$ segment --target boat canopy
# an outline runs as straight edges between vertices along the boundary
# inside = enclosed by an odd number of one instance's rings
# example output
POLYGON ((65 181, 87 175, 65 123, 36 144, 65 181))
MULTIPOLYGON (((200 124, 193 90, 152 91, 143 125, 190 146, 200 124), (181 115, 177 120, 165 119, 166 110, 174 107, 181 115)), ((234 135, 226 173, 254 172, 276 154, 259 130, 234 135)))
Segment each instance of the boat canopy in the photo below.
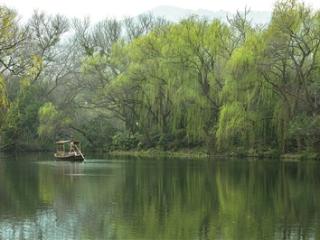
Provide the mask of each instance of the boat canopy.
POLYGON ((60 144, 71 143, 71 142, 75 144, 79 144, 80 142, 79 141, 67 140, 59 140, 61 141, 57 141, 56 144, 60 144))
POLYGON ((69 143, 72 141, 70 140, 60 140, 62 141, 57 141, 56 144, 62 144, 69 143))

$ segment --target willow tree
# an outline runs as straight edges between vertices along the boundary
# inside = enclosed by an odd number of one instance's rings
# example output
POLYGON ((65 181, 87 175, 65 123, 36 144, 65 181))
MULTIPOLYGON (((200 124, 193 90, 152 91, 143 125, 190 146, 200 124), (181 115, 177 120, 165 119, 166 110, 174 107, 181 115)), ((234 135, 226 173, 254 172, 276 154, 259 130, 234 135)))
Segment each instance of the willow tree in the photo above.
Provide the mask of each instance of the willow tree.
MULTIPOLYGON (((302 136, 298 134, 294 134, 295 129, 293 125, 295 118, 301 118, 301 116, 314 117, 319 113, 319 105, 317 97, 319 93, 319 81, 318 77, 319 67, 319 50, 320 42, 319 35, 320 31, 319 18, 319 12, 314 12, 303 4, 293 0, 287 1, 280 1, 276 3, 271 22, 265 34, 266 44, 266 48, 263 55, 264 60, 261 62, 259 70, 263 77, 264 81, 278 95, 278 100, 274 110, 273 119, 273 123, 277 129, 278 143, 282 151, 287 151, 290 146, 294 147, 307 140, 308 136, 302 136), (290 127, 292 131, 293 136, 288 135, 290 127)), ((314 134, 319 134, 316 125, 314 134)))
POLYGON ((0 6, 0 130, 2 127, 2 125, 5 119, 5 116, 9 106, 7 83, 7 79, 10 75, 15 73, 19 69, 16 67, 17 61, 14 57, 16 50, 21 44, 24 40, 25 35, 18 26, 17 20, 15 12, 5 7, 0 6))
POLYGON ((247 32, 245 41, 233 51, 228 66, 230 75, 223 92, 224 105, 221 111, 218 127, 217 135, 220 147, 230 144, 238 146, 256 148, 260 146, 273 147, 277 145, 283 153, 291 149, 310 147, 316 143, 319 136, 318 106, 319 82, 317 74, 319 70, 319 13, 313 11, 302 4, 290 0, 277 2, 275 7, 270 25, 265 29, 253 29, 247 32), (308 126, 312 126, 313 130, 308 126))
POLYGON ((170 118, 172 111, 171 107, 172 89, 168 87, 170 75, 167 66, 166 56, 164 54, 164 50, 166 47, 165 36, 165 32, 167 32, 168 27, 162 27, 162 28, 152 32, 145 36, 135 39, 129 46, 129 54, 130 62, 128 70, 124 75, 136 90, 136 114, 137 112, 136 124, 139 130, 145 131, 146 138, 150 138, 152 132, 156 134, 164 135, 169 131, 170 118))
POLYGON ((48 17, 43 14, 36 13, 27 24, 27 28, 18 24, 14 14, 13 17, 1 17, 2 27, 9 33, 6 35, 2 32, 0 42, 2 70, 5 77, 8 98, 10 99, 10 107, 6 113, 2 130, 3 140, 10 146, 32 145, 37 142, 38 111, 44 100, 48 98, 49 91, 49 87, 58 83, 51 78, 59 71, 52 71, 56 67, 57 57, 60 53, 57 48, 61 36, 67 29, 67 22, 65 18, 57 16, 55 17, 48 17))
POLYGON ((271 89, 264 85, 259 72, 259 63, 261 60, 261 55, 265 49, 264 33, 260 31, 251 29, 253 30, 247 32, 245 42, 239 47, 234 50, 227 64, 228 73, 228 77, 222 92, 221 97, 224 103, 222 107, 217 126, 217 132, 218 148, 222 150, 226 150, 235 146, 249 148, 256 148, 270 146, 272 137, 273 129, 270 122, 273 110, 274 100, 274 95, 271 89))
POLYGON ((217 20, 210 22, 199 18, 191 17, 178 24, 171 27, 167 38, 168 46, 166 52, 168 60, 168 68, 170 72, 170 78, 174 83, 176 87, 173 97, 173 128, 185 128, 189 139, 198 141, 211 142, 214 146, 214 127, 218 118, 220 106, 219 93, 222 89, 225 81, 224 68, 228 55, 226 50, 230 41, 230 33, 228 27, 217 20))
POLYGON ((0 75, 0 111, 1 115, 0 120, 0 128, 1 128, 3 120, 4 120, 4 115, 8 106, 8 102, 7 97, 5 83, 2 77, 0 75))
POLYGON ((6 72, 4 71, 17 73, 18 72, 17 68, 19 64, 16 57, 16 51, 20 48, 26 37, 26 33, 24 29, 20 26, 19 26, 16 14, 13 10, 7 8, 0 5, 0 72, 2 73, 6 72))

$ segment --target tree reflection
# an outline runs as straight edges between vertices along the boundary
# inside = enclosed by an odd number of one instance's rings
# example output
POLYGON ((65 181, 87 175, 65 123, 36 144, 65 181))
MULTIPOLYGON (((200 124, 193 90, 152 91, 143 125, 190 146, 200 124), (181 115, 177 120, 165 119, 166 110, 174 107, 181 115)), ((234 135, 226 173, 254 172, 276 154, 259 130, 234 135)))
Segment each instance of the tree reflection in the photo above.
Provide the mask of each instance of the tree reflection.
POLYGON ((92 161, 84 164, 48 161, 35 162, 18 159, 14 161, 0 161, 0 239, 143 239, 320 239, 319 225, 320 189, 319 163, 294 163, 271 161, 228 161, 157 159, 139 159, 92 161))
POLYGON ((320 199, 319 187, 318 164, 242 161, 225 162, 159 161, 156 167, 145 167, 145 161, 141 160, 127 170, 123 188, 119 212, 122 217, 117 229, 117 235, 119 239, 133 238, 138 239, 199 239, 307 239, 320 236, 318 223, 320 199))

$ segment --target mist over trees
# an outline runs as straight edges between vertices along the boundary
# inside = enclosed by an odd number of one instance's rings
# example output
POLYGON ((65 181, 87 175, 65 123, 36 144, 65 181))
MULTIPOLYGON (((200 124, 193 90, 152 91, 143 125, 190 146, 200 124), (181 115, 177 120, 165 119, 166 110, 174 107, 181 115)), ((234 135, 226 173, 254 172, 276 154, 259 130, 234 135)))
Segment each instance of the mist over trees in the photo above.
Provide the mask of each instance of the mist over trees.
POLYGON ((89 147, 102 150, 159 148, 166 150, 200 147, 211 153, 235 151, 274 151, 279 153, 300 152, 319 152, 320 142, 320 13, 295 0, 280 0, 275 5, 269 25, 252 25, 247 12, 237 14, 225 23, 218 20, 208 20, 195 16, 183 20, 178 23, 171 23, 163 19, 147 15, 121 20, 107 19, 92 25, 88 19, 68 19, 61 15, 51 16, 36 12, 26 24, 19 23, 15 10, 0 6, 0 149, 5 150, 24 150, 47 149, 56 139, 76 137, 89 147))

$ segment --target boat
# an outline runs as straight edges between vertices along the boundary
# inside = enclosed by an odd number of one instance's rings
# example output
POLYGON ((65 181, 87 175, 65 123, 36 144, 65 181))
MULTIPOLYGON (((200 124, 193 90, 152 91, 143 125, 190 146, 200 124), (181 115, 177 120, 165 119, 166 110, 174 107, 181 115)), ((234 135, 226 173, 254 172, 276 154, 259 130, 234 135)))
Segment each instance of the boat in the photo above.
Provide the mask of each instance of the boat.
POLYGON ((56 153, 55 151, 54 156, 57 160, 72 161, 85 161, 84 154, 81 152, 80 143, 79 141, 69 140, 61 140, 56 142, 56 153))

